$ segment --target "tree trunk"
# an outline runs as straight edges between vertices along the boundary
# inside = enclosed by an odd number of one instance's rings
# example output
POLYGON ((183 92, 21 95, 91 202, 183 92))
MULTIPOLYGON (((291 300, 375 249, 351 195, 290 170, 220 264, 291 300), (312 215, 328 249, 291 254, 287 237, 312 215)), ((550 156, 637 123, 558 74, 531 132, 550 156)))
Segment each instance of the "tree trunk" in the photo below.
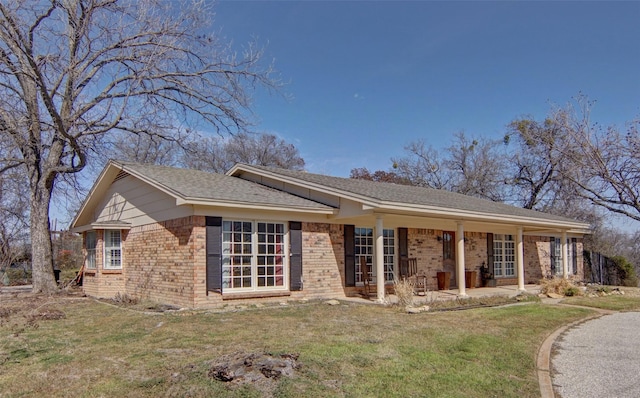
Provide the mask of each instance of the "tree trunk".
POLYGON ((50 293, 57 290, 57 284, 54 277, 53 268, 53 255, 49 221, 49 210, 51 191, 49 188, 42 187, 43 183, 41 180, 31 186, 30 226, 31 238, 32 262, 32 274, 33 292, 38 293, 50 293))

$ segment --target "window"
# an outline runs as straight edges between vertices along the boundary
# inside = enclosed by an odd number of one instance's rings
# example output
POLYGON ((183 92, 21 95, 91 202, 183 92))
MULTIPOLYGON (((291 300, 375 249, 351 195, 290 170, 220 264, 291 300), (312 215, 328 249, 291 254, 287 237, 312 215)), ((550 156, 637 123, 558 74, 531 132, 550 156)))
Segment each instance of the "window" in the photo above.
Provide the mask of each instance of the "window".
POLYGON ((89 269, 96 269, 96 231, 90 231, 86 233, 85 238, 86 260, 86 267, 89 269))
POLYGON ((286 267, 285 238, 285 226, 281 223, 238 221, 223 221, 222 230, 222 249, 223 253, 222 262, 222 277, 223 289, 254 290, 281 288, 285 286, 286 267))
POLYGON ((512 235, 495 234, 493 239, 494 259, 494 273, 495 277, 515 277, 515 243, 512 235))
MULTIPOLYGON (((360 268, 360 258, 365 256, 366 262, 373 277, 375 278, 376 271, 374 263, 374 245, 373 228, 355 227, 355 234, 356 276, 356 282, 363 283, 362 271, 360 268)), ((385 282, 394 282, 395 249, 395 231, 392 229, 383 229, 383 250, 384 274, 385 282)))
POLYGON ((395 278, 394 277, 395 250, 395 237, 393 229, 383 229, 384 253, 384 266, 385 282, 393 282, 395 278))
MULTIPOLYGON (((553 246, 553 253, 550 254, 553 256, 552 263, 555 267, 555 275, 563 275, 562 248, 561 242, 562 242, 561 238, 555 237, 553 246)), ((576 274, 577 272, 577 260, 576 256, 577 252, 576 243, 575 239, 567 238, 567 257, 568 273, 571 274, 571 273, 576 274)))
POLYGON ((121 269, 122 267, 121 231, 117 230, 104 230, 105 240, 105 246, 104 269, 121 269))
POLYGON ((443 260, 455 260, 455 233, 453 232, 444 231, 442 239, 443 241, 443 260))
POLYGON ((365 257, 369 269, 372 274, 374 273, 373 266, 373 229, 369 228, 355 227, 355 249, 356 263, 355 261, 356 269, 356 282, 363 282, 363 271, 360 266, 361 262, 361 257, 365 257))

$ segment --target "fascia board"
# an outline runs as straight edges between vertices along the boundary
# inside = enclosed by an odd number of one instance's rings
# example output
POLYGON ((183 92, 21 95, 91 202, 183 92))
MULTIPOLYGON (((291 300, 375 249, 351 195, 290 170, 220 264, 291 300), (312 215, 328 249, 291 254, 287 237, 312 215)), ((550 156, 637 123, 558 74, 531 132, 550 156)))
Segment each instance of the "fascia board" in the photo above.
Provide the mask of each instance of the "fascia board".
POLYGON ((484 221, 537 226, 542 226, 549 228, 569 229, 577 231, 589 231, 588 224, 576 222, 553 221, 530 217, 515 216, 511 215, 506 216, 502 214, 486 213, 457 209, 431 206, 407 206, 403 204, 398 204, 384 203, 376 209, 379 211, 393 211, 418 212, 427 215, 435 215, 446 218, 459 219, 464 220, 464 218, 475 221, 484 221))
MULTIPOLYGON (((117 174, 114 169, 118 170, 118 171, 122 169, 122 166, 111 160, 110 160, 104 168, 92 186, 87 195, 80 208, 72 220, 70 224, 70 230, 77 228, 76 225, 83 214, 94 201, 96 193, 105 183, 104 181, 107 175, 114 171, 114 178, 117 174)), ((104 188, 105 192, 108 187, 107 187, 104 188)))
POLYGON ((223 201, 214 201, 191 198, 180 198, 176 200, 176 206, 189 205, 210 206, 236 208, 250 209, 265 210, 287 212, 296 212, 316 214, 332 215, 337 213, 337 209, 318 209, 302 207, 296 207, 272 205, 259 204, 244 202, 239 202, 235 201, 231 202, 223 201))
POLYGON ((131 223, 125 222, 94 222, 89 224, 76 227, 70 229, 71 232, 76 233, 80 233, 91 230, 130 230, 132 226, 131 223))

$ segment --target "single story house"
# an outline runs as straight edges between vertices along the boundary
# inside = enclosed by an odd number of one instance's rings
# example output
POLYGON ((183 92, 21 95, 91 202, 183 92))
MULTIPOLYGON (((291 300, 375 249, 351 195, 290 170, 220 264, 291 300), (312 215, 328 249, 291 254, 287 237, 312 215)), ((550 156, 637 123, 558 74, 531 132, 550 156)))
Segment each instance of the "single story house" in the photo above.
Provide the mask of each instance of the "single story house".
POLYGON ((431 291, 438 288, 438 274, 464 297, 467 289, 481 285, 481 266, 493 283, 516 285, 523 291, 526 284, 555 275, 583 279, 582 237, 590 231, 587 224, 570 219, 440 190, 329 176, 276 168, 238 164, 225 175, 171 167, 110 161, 99 176, 71 225, 72 231, 82 234, 86 261, 83 270, 83 289, 87 295, 103 298, 126 295, 189 308, 218 307, 233 300, 246 301, 315 298, 337 298, 361 294, 368 283, 377 299, 382 299, 395 280, 409 275, 408 263, 431 291))

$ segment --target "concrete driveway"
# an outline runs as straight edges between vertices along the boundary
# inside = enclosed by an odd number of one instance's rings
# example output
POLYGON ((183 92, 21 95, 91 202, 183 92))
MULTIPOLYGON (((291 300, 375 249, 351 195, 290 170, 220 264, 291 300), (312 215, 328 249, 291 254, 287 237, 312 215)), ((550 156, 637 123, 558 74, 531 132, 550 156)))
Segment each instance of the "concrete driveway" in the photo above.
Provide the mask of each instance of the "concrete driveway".
POLYGON ((630 398, 640 397, 640 336, 640 312, 627 312, 607 315, 584 322, 565 331, 553 344, 553 353, 551 359, 551 378, 556 395, 565 398, 606 397, 630 398))

